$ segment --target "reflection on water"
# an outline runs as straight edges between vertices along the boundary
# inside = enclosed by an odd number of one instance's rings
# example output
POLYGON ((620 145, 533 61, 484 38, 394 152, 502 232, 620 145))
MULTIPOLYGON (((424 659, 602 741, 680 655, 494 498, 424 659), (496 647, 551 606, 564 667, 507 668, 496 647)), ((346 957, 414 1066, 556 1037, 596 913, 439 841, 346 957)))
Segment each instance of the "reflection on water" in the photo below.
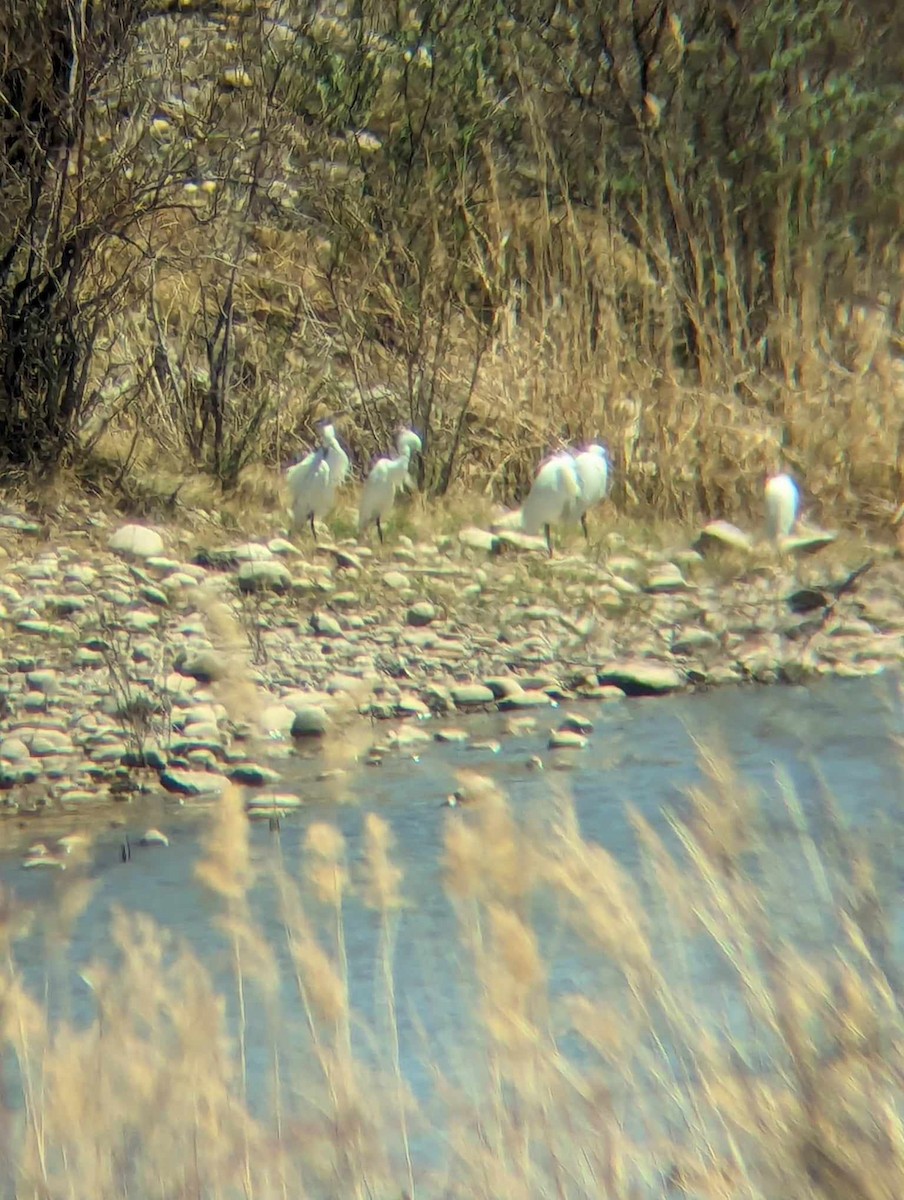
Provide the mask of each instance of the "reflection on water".
MULTIPOLYGON (((674 821, 688 811, 686 789, 701 780, 698 742, 721 741, 744 781, 758 791, 758 823, 770 851, 757 869, 771 874, 772 930, 805 949, 823 947, 837 935, 816 869, 802 869, 801 829, 822 840, 829 791, 849 827, 868 841, 880 879, 900 893, 899 765, 892 736, 902 734, 902 715, 892 680, 830 682, 814 688, 745 689, 662 700, 579 707, 595 724, 587 750, 553 757, 546 750, 545 721, 532 736, 506 736, 502 718, 475 719, 478 732, 502 742, 497 754, 453 744, 429 746, 418 760, 389 755, 381 768, 363 768, 354 786, 357 803, 335 806, 315 781, 316 763, 299 759, 279 763, 287 790, 295 785, 309 803, 274 833, 262 822, 250 829, 251 856, 257 879, 251 900, 256 927, 292 977, 272 867, 280 862, 291 870, 302 861, 305 832, 313 821, 334 821, 345 837, 352 868, 361 861, 364 813, 376 810, 392 824, 406 903, 397 930, 396 987, 402 1070, 416 1094, 427 1095, 432 1065, 460 1076, 475 1027, 468 1014, 472 998, 454 912, 443 890, 442 852, 444 824, 469 816, 440 806, 461 767, 481 769, 503 784, 519 817, 541 826, 556 811, 555 788, 570 790, 584 835, 602 845, 631 873, 653 918, 652 939, 660 968, 682 980, 715 1028, 726 1029, 747 1049, 751 1064, 768 1057, 769 1046, 749 1040, 746 1013, 736 1000, 737 975, 729 955, 710 943, 678 953, 671 911, 649 881, 631 817, 638 813, 671 847, 677 846, 674 821), (546 772, 527 770, 527 759, 538 752, 547 760, 546 772), (553 771, 556 762, 574 765, 568 772, 553 771)), ((233 997, 227 941, 215 921, 216 904, 193 876, 207 813, 152 805, 142 812, 128 811, 126 828, 103 833, 94 847, 95 892, 73 930, 63 959, 48 967, 47 948, 38 935, 19 942, 15 954, 31 987, 46 994, 51 1012, 83 1020, 95 1017, 91 991, 79 972, 91 959, 109 957, 109 916, 116 906, 145 913, 194 948, 233 997), (136 838, 152 822, 169 834, 169 848, 135 849, 130 863, 119 861, 124 831, 136 838)), ((540 936, 553 994, 580 991, 620 1003, 625 982, 615 966, 577 941, 555 907, 544 908, 542 894, 532 901, 531 919, 540 936)), ((379 1045, 383 1007, 375 917, 353 893, 346 903, 344 931, 352 1005, 362 1021, 355 1028, 356 1049, 365 1057, 379 1045)), ((272 1064, 273 1024, 259 1007, 247 1017, 248 1084, 253 1101, 266 1103, 272 1064)), ((37 906, 52 902, 57 881, 50 872, 21 872, 17 853, 0 860, 0 879, 37 906)), ((295 1043, 285 1051, 301 1063, 308 1049, 295 1043)), ((288 1011, 298 1004, 288 984, 282 998, 288 1011)), ((561 1046, 580 1052, 564 1030, 561 1046)), ((892 931, 899 942, 902 925, 897 912, 892 931)))

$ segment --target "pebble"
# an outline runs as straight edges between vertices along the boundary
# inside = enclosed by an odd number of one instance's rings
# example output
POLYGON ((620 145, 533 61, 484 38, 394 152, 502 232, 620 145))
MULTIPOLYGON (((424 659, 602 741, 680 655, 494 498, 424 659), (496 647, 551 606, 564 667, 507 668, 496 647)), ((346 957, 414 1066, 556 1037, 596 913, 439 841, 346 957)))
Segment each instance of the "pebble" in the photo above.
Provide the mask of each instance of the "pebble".
MULTIPOLYGON (((420 721, 444 713, 443 728, 404 726, 390 744, 411 754, 429 739, 496 753, 495 738, 470 743, 454 712, 489 707, 509 712, 507 730, 515 730, 518 712, 562 702, 662 695, 685 687, 751 680, 807 680, 823 674, 862 676, 899 663, 904 655, 904 610, 896 565, 881 558, 852 601, 842 596, 825 629, 819 596, 835 597, 823 573, 818 583, 774 555, 739 568, 745 575, 725 578, 733 559, 718 564, 718 579, 708 579, 702 555, 716 553, 716 530, 695 549, 669 554, 629 549, 624 537, 606 536, 606 563, 559 555, 538 572, 532 556, 487 557, 514 542, 481 530, 388 548, 393 564, 361 547, 299 547, 278 539, 199 552, 195 565, 165 554, 158 531, 133 524, 115 530, 106 549, 87 540, 54 550, 17 541, 16 556, 3 563, 0 604, 4 632, 0 710, 0 780, 7 812, 52 800, 71 809, 109 796, 128 801, 155 769, 164 788, 181 797, 218 793, 231 779, 270 794, 280 779, 272 763, 293 753, 290 738, 321 737, 330 729, 330 710, 420 721), (233 635, 214 629, 195 589, 201 583, 207 596, 237 610, 236 654, 221 648, 233 635), (255 698, 234 712, 228 690, 237 665, 239 685, 255 698), (261 603, 241 605, 242 581, 253 578, 261 603), (110 689, 114 669, 129 687, 125 699, 110 689), (350 572, 354 589, 335 583, 338 572, 350 572), (429 575, 432 600, 414 589, 429 575), (323 606, 309 618, 305 596, 323 606)), ((570 710, 553 733, 575 747, 592 731, 583 713, 570 710)), ((800 531, 816 549, 826 535, 800 531)), ((100 518, 91 526, 106 536, 107 522, 100 518)), ((382 762, 385 742, 367 761, 382 762)))
POLYGON ((592 732, 593 728, 593 724, 589 719, 582 715, 570 713, 565 716, 559 726, 559 731, 571 731, 586 735, 592 732))
POLYGON ((250 817, 265 817, 274 813, 282 814, 303 808, 303 801, 299 796, 289 793, 259 793, 246 799, 246 811, 250 817))
POLYGON ((464 546, 471 549, 483 550, 494 555, 498 550, 500 543, 499 536, 484 530, 474 527, 469 527, 458 531, 458 541, 464 546))
POLYGON ((315 636, 323 638, 341 638, 344 632, 338 620, 327 613, 315 612, 310 617, 309 625, 315 636))
POLYGON ((599 684, 610 684, 620 688, 625 695, 633 696, 646 695, 657 695, 680 689, 684 684, 683 676, 673 667, 651 660, 630 660, 625 662, 612 664, 598 671, 599 684))
POLYGON ((524 709, 547 707, 552 703, 551 698, 546 692, 522 690, 505 696, 497 702, 500 711, 505 712, 524 709))
POLYGON ((196 771, 168 768, 160 773, 160 783, 167 791, 184 796, 198 796, 221 793, 227 784, 225 777, 206 771, 196 771))
POLYGON ((411 587, 411 583, 409 577, 403 573, 398 571, 391 570, 384 573, 382 580, 385 586, 396 591, 408 591, 411 587))
POLYGON ((169 846, 169 837, 154 827, 146 831, 140 839, 139 844, 145 847, 150 847, 154 846, 165 847, 169 846))
POLYGON ((329 727, 329 716, 322 707, 312 705, 295 710, 290 731, 293 738, 319 737, 324 735, 329 727))
POLYGON ((581 734, 571 729, 562 728, 554 731, 550 734, 548 745, 550 749, 566 748, 571 749, 584 749, 588 743, 588 739, 581 734))
POLYGON ((446 727, 435 731, 433 736, 436 741, 441 743, 462 744, 467 743, 469 739, 469 734, 465 729, 459 728, 452 728, 446 727))
POLYGON ((263 765, 251 762, 236 764, 229 772, 228 777, 232 782, 248 786, 257 787, 272 785, 279 782, 282 775, 276 770, 263 765))
POLYGON ((157 531, 138 524, 128 524, 121 527, 110 536, 108 543, 111 550, 125 556, 145 559, 162 554, 164 547, 163 539, 157 531))
POLYGON ((482 684, 463 684, 454 686, 450 689, 453 702, 459 707, 471 707, 492 704, 495 699, 492 689, 482 684))
POLYGON ((283 593, 289 590, 292 583, 292 575, 284 563, 275 560, 263 559, 243 562, 237 573, 236 579, 239 591, 247 594, 252 593, 272 592, 283 593))
POLYGON ((430 625, 437 618, 437 610, 435 605, 428 601, 420 601, 409 607, 406 617, 407 624, 411 626, 418 627, 430 625))
POLYGON ((685 591, 690 586, 684 577, 680 568, 675 563, 665 563, 651 572, 643 588, 644 592, 652 594, 671 593, 685 591))

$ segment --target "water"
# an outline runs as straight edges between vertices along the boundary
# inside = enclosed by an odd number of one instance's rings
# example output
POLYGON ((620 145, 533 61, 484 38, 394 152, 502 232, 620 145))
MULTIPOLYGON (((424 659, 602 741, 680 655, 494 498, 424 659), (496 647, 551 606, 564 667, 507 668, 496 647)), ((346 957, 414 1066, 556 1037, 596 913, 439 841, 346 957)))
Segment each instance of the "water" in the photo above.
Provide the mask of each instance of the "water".
MULTIPOLYGON (((471 722, 475 734, 500 737, 498 754, 454 744, 426 745, 418 760, 388 754, 382 767, 362 769, 357 804, 336 806, 316 778, 315 760, 280 761, 288 791, 295 786, 309 802, 274 834, 264 822, 250 826, 251 860, 259 878, 252 894, 253 920, 285 969, 288 965, 284 929, 271 872, 274 862, 302 863, 305 832, 313 821, 333 821, 343 832, 353 868, 362 859, 364 813, 376 810, 390 822, 396 841, 395 858, 404 871, 405 908, 399 918, 396 980, 402 1070, 416 1094, 426 1097, 430 1090, 429 1061, 456 1075, 462 1069, 474 1031, 455 915, 442 890, 442 842, 446 821, 471 819, 466 812, 441 807, 462 766, 483 770, 504 785, 517 815, 541 823, 553 808, 552 784, 568 785, 584 835, 605 847, 642 885, 652 916, 657 960, 682 977, 712 1021, 743 1043, 748 1019, 734 997, 736 975, 727 957, 708 945, 680 959, 673 953, 670 918, 660 899, 643 885, 644 873, 629 811, 641 814, 671 847, 675 845, 673 820, 687 812, 686 788, 701 780, 696 739, 720 738, 744 780, 759 788, 761 817, 770 849, 768 870, 775 874, 773 928, 804 949, 822 949, 836 935, 817 876, 801 868, 800 824, 822 838, 825 787, 829 787, 848 826, 868 841, 898 893, 904 879, 898 863, 900 771, 891 735, 902 735, 902 716, 893 683, 880 681, 834 681, 814 687, 726 690, 693 696, 576 708, 595 723, 587 750, 550 755, 545 749, 546 731, 560 713, 542 714, 536 734, 505 736, 503 717, 480 717, 471 722), (526 762, 534 752, 545 756, 547 771, 529 771, 526 762), (791 786, 800 812, 782 797, 791 786), (560 775, 554 764, 574 764, 560 775)), ((156 801, 116 813, 128 823, 102 832, 93 849, 94 894, 72 931, 64 959, 48 967, 47 946, 38 934, 18 942, 15 955, 27 982, 56 1015, 93 1020, 95 1000, 82 974, 89 961, 117 959, 109 941, 110 913, 117 906, 146 915, 195 949, 231 998, 228 943, 215 922, 217 907, 193 875, 209 813, 156 801), (135 848, 130 862, 121 862, 120 849, 125 832, 134 843, 151 823, 169 834, 169 848, 135 848)), ((625 988, 617 967, 575 941, 556 910, 544 908, 541 896, 531 914, 544 947, 553 995, 576 990, 617 999, 625 988)), ((383 1012, 375 916, 353 895, 346 904, 345 929, 351 1003, 361 1019, 355 1031, 355 1048, 365 1057, 372 1052, 383 1012)), ((0 857, 0 881, 37 908, 54 903, 57 873, 21 871, 22 846, 44 834, 30 825, 0 857)), ((251 1103, 267 1106, 274 1026, 256 1008, 246 1031, 251 1103)), ((748 1050, 751 1061, 768 1058, 770 1048, 751 1039, 748 1050)), ((290 986, 280 995, 288 1012, 298 1006, 290 986)), ((296 1041, 289 1051, 302 1064, 308 1049, 296 1041)), ((563 1034, 562 1048, 580 1055, 579 1044, 563 1034)), ((892 927, 900 947, 902 923, 897 913, 892 927)))

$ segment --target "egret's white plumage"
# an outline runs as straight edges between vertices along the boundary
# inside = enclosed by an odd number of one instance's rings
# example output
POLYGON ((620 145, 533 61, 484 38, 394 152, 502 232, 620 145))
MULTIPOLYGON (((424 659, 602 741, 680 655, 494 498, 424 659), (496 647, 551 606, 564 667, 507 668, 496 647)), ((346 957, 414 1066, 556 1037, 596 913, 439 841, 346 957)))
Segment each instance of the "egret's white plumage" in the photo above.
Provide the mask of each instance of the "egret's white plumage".
POLYGON ((339 442, 332 424, 328 423, 323 427, 322 436, 322 444, 326 450, 326 457, 330 472, 330 485, 334 494, 345 481, 349 471, 349 457, 339 442))
POLYGON ((585 450, 578 453, 562 451, 545 461, 541 466, 521 510, 521 524, 524 531, 535 535, 544 530, 550 554, 552 554, 551 529, 552 525, 579 519, 586 537, 588 533, 586 517, 589 510, 607 496, 609 484, 609 463, 606 448, 598 443, 591 443, 585 450))
POLYGON ((609 464, 607 449, 599 443, 591 443, 585 450, 575 456, 575 463, 580 489, 580 493, 576 506, 576 512, 580 520, 585 537, 589 537, 587 525, 587 514, 591 508, 605 499, 609 489, 609 464))
POLYGON ((383 542, 382 522, 391 510, 397 490, 406 483, 412 455, 421 451, 422 445, 420 437, 410 429, 402 429, 397 438, 398 455, 394 458, 382 457, 374 464, 364 484, 360 499, 358 528, 361 533, 372 523, 376 524, 379 537, 383 542))
POLYGON ((800 503, 800 493, 796 484, 789 474, 782 473, 768 479, 765 486, 765 500, 767 535, 771 540, 777 544, 790 535, 796 522, 800 503))
POLYGON ((580 483, 574 457, 567 451, 563 451, 548 459, 542 464, 521 509, 521 520, 524 531, 532 535, 538 535, 541 531, 545 532, 549 553, 552 555, 551 526, 568 520, 580 497, 580 483))
POLYGON ((348 473, 349 459, 339 442, 332 424, 328 423, 321 428, 321 445, 288 470, 286 476, 290 493, 294 524, 296 528, 308 522, 316 540, 315 520, 322 519, 329 513, 335 502, 336 493, 348 473))

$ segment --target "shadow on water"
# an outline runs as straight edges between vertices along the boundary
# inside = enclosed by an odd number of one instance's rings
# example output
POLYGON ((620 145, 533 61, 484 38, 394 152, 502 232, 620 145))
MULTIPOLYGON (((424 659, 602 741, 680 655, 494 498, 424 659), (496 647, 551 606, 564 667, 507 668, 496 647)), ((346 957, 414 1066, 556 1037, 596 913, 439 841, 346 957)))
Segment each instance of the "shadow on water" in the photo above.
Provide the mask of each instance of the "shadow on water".
MULTIPOLYGON (((579 707, 595 724, 587 748, 579 752, 547 752, 546 729, 557 718, 541 719, 534 735, 505 736, 501 717, 473 718, 479 736, 500 737, 498 754, 454 744, 429 744, 417 760, 388 754, 381 768, 363 768, 355 782, 356 803, 339 805, 323 800, 311 760, 281 760, 284 790, 296 790, 307 799, 303 811, 282 819, 278 833, 262 822, 250 826, 250 851, 257 878, 251 899, 256 928, 288 968, 284 929, 271 869, 278 861, 292 870, 303 861, 305 833, 313 821, 333 821, 344 834, 352 866, 363 858, 363 814, 376 810, 391 823, 406 904, 399 918, 396 982, 402 1069, 416 1096, 429 1093, 433 1065, 460 1077, 476 1032, 467 1008, 473 1002, 454 912, 446 899, 441 872, 445 822, 466 819, 461 811, 440 807, 462 766, 483 770, 504 786, 516 814, 536 823, 548 818, 555 786, 570 790, 584 835, 602 845, 635 877, 652 917, 657 960, 684 977, 715 1024, 743 1044, 746 1031, 743 1009, 731 998, 736 982, 729 962, 710 946, 679 960, 671 950, 671 917, 659 896, 646 886, 630 811, 641 814, 668 844, 674 844, 673 820, 687 811, 686 789, 701 780, 697 741, 719 737, 744 781, 759 790, 759 818, 776 887, 774 927, 800 947, 823 947, 835 934, 813 877, 801 871, 799 828, 806 825, 819 842, 827 787, 850 828, 860 831, 899 891, 901 827, 898 812, 899 767, 893 737, 902 734, 902 716, 892 680, 836 681, 813 687, 730 690, 671 699, 579 707), (547 771, 528 771, 527 760, 536 753, 546 759, 547 771), (793 789, 800 811, 787 803, 782 790, 793 789)), ((170 846, 138 848, 139 823, 101 835, 93 846, 95 891, 72 931, 63 958, 51 961, 38 934, 16 943, 16 958, 28 984, 45 998, 52 1014, 84 1021, 95 1017, 92 993, 80 973, 91 959, 110 957, 109 918, 114 906, 147 914, 165 930, 188 943, 211 970, 225 995, 234 996, 227 943, 215 921, 216 904, 193 877, 207 815, 186 805, 142 813, 168 833, 170 846), (132 860, 122 863, 119 850, 125 831, 133 842, 132 860)), ((532 916, 548 964, 552 994, 574 991, 619 999, 625 984, 615 967, 583 948, 542 895, 533 901, 532 916)), ((346 904, 345 925, 351 1005, 362 1021, 356 1028, 357 1051, 366 1056, 380 1035, 382 1004, 375 915, 353 894, 346 904)), ((273 1030, 260 1009, 247 1022, 249 1097, 260 1105, 267 1102, 273 1030)), ((19 854, 0 858, 0 880, 35 907, 54 901, 54 872, 21 872, 19 854)), ((295 1044, 287 1050, 301 1070, 308 1048, 295 1044)), ((751 1061, 768 1056, 769 1046, 750 1044, 751 1061)), ((578 1053, 577 1043, 563 1035, 562 1048, 578 1053)), ((283 1002, 288 1011, 297 1000, 288 988, 283 1002)), ((895 914, 894 939, 901 942, 900 914, 895 914)))

